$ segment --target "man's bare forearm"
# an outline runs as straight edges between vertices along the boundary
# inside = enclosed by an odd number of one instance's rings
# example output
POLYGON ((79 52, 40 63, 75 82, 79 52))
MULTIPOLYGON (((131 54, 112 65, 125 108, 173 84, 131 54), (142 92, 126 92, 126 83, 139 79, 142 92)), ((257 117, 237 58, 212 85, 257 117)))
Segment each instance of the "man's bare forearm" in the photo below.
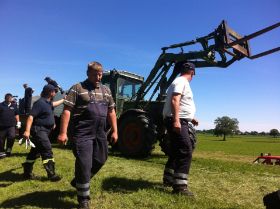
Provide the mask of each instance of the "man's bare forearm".
POLYGON ((25 131, 30 132, 31 127, 33 122, 33 116, 31 115, 29 115, 26 122, 26 126, 25 131))
POLYGON ((67 134, 68 125, 70 120, 70 116, 71 114, 70 110, 66 109, 65 108, 61 117, 60 133, 61 134, 67 134))
POLYGON ((112 128, 113 133, 114 132, 117 132, 117 121, 116 114, 114 109, 110 110, 109 109, 108 116, 108 120, 112 128))

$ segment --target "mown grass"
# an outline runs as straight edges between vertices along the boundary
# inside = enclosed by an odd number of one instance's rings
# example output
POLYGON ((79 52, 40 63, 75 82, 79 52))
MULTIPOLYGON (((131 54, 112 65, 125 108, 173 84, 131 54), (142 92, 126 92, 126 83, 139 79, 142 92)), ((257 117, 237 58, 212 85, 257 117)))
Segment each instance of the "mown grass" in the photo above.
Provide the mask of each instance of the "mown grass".
MULTIPOLYGON (((162 174, 166 158, 158 146, 150 158, 140 160, 123 158, 117 153, 111 153, 107 162, 100 172, 91 180, 91 208, 117 208, 148 208, 220 209, 250 209, 263 208, 262 199, 264 195, 280 188, 280 166, 273 166, 251 163, 262 152, 270 152, 276 155, 280 155, 280 139, 276 139, 260 137, 236 137, 230 138, 226 141, 221 141, 221 138, 205 135, 199 135, 199 142, 195 151, 189 179, 190 188, 196 195, 194 199, 181 196, 175 196, 171 194, 171 188, 162 187, 162 174)), ((22 172, 21 164, 25 158, 27 151, 15 144, 13 157, 0 159, 0 208, 73 208, 77 207, 76 193, 69 183, 73 176, 74 168, 74 158, 70 150, 62 149, 55 145, 53 150, 56 162, 57 173, 61 174, 63 178, 59 183, 48 182, 40 159, 35 165, 34 172, 42 178, 40 180, 24 181, 21 176, 22 172)))

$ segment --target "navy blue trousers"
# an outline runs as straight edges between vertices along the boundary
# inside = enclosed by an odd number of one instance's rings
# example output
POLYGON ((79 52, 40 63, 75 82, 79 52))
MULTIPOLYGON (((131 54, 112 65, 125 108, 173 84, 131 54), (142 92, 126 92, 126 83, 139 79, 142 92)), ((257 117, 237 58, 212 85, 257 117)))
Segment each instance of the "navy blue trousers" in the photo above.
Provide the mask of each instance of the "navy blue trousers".
POLYGON ((172 118, 167 118, 169 119, 165 119, 165 123, 168 133, 170 137, 170 153, 168 157, 168 160, 165 166, 164 178, 168 176, 171 181, 172 179, 173 188, 182 187, 187 187, 187 181, 190 168, 192 159, 192 151, 193 153, 192 143, 189 136, 188 123, 187 119, 180 119, 181 127, 181 132, 178 134, 173 131, 173 122, 172 118))
POLYGON ((49 136, 51 129, 51 127, 38 126, 34 125, 33 127, 32 125, 31 131, 32 139, 31 139, 35 146, 35 148, 31 148, 31 149, 27 156, 26 160, 31 163, 32 161, 35 162, 38 153, 40 154, 43 161, 43 163, 45 163, 49 160, 53 160, 53 155, 51 143, 48 136, 49 136))
POLYGON ((0 152, 4 152, 8 149, 12 150, 13 144, 14 146, 15 136, 15 127, 13 126, 11 127, 0 127, 0 152), (5 151, 5 144, 7 138, 6 149, 5 151))

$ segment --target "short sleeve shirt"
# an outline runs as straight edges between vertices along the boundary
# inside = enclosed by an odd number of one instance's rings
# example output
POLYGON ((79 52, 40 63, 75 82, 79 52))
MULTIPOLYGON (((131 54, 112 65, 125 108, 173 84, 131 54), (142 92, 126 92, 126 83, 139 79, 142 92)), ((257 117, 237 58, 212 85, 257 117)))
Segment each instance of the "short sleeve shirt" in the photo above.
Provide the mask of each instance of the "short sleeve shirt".
POLYGON ((12 104, 6 104, 5 102, 1 102, 3 103, 0 103, 0 126, 3 127, 11 127, 16 125, 16 121, 15 116, 19 114, 18 109, 16 105, 11 103, 12 104))
POLYGON ((52 102, 43 97, 42 97, 34 103, 30 114, 31 115, 33 116, 34 120, 33 124, 39 126, 52 126, 55 124, 54 115, 54 108, 52 102))
POLYGON ((98 101, 104 101, 108 102, 108 109, 112 109, 116 106, 115 105, 110 89, 106 86, 102 85, 104 89, 104 94, 105 98, 103 98, 103 94, 102 90, 100 86, 95 88, 90 82, 88 79, 84 81, 74 85, 70 88, 69 92, 65 100, 64 101, 64 105, 74 108, 73 111, 74 115, 79 115, 82 111, 86 109, 90 100, 89 92, 91 92, 91 94, 97 102, 98 101))
POLYGON ((191 120, 195 117, 194 116, 196 110, 195 105, 193 98, 193 94, 189 84, 189 81, 185 78, 181 76, 175 79, 172 83, 168 89, 167 94, 166 100, 163 111, 163 116, 166 117, 171 117, 173 116, 172 111, 171 101, 173 93, 177 93, 181 94, 181 98, 179 106, 179 118, 183 118, 186 119, 191 120))

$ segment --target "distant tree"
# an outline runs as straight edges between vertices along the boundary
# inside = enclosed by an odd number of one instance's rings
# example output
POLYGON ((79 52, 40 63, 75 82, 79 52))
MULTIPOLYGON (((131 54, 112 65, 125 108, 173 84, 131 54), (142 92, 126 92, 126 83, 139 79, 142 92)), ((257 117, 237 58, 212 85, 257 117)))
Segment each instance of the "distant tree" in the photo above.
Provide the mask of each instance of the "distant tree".
POLYGON ((259 133, 261 134, 259 135, 265 136, 267 134, 263 131, 259 133))
POLYGON ((244 135, 250 135, 250 134, 247 130, 246 132, 245 130, 244 135))
POLYGON ((256 131, 251 131, 250 135, 251 134, 252 135, 256 135, 260 134, 256 131))
POLYGON ((222 116, 224 117, 218 117, 214 122, 215 126, 214 133, 216 136, 223 136, 223 139, 225 142, 227 134, 228 135, 232 135, 239 131, 239 126, 238 128, 239 121, 235 118, 231 118, 227 116, 222 116))
POLYGON ((274 136, 272 137, 277 137, 275 136, 279 135, 279 131, 276 129, 271 129, 269 135, 274 136))

